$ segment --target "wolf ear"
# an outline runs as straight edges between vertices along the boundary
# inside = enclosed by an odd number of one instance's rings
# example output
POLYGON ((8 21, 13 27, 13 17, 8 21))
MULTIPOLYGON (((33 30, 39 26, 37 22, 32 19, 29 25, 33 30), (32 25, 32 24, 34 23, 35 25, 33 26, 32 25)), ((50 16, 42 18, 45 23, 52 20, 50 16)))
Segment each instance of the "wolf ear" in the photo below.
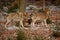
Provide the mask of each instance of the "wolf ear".
POLYGON ((45 10, 43 11, 47 12, 51 13, 51 12, 50 8, 45 8, 45 10))

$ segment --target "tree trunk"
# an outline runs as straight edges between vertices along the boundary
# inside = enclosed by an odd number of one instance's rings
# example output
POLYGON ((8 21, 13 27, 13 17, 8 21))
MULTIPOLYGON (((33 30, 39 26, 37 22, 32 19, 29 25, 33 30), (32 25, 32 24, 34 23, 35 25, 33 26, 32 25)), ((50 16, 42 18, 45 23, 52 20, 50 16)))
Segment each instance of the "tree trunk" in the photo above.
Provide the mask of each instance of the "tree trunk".
POLYGON ((45 10, 45 0, 43 0, 43 10, 45 10))
POLYGON ((56 0, 56 5, 57 7, 60 3, 60 0, 56 0))
POLYGON ((21 12, 25 12, 26 4, 26 0, 18 0, 19 11, 21 12))

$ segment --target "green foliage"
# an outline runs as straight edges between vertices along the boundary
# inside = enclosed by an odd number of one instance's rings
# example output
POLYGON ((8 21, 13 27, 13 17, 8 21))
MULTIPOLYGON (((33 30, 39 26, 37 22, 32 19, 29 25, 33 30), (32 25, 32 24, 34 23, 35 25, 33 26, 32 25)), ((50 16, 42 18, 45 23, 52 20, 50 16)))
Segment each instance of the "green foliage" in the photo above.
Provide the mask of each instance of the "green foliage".
POLYGON ((16 12, 18 8, 18 7, 17 3, 16 5, 12 7, 9 9, 8 13, 11 12, 16 12))
POLYGON ((23 31, 21 29, 19 30, 18 31, 17 36, 17 40, 26 40, 26 38, 23 31))
POLYGON ((53 29, 53 34, 52 35, 56 37, 59 36, 60 38, 60 25, 57 24, 51 27, 52 31, 53 29))
POLYGON ((34 40, 44 40, 44 38, 40 36, 35 36, 34 40))
POLYGON ((56 25, 52 27, 51 28, 57 31, 60 31, 60 25, 56 25))
POLYGON ((57 25, 55 28, 55 30, 60 30, 60 26, 57 25))
POLYGON ((46 20, 47 24, 51 24, 53 22, 49 19, 51 18, 49 18, 46 20))
POLYGON ((9 36, 7 40, 14 40, 10 37, 9 36))

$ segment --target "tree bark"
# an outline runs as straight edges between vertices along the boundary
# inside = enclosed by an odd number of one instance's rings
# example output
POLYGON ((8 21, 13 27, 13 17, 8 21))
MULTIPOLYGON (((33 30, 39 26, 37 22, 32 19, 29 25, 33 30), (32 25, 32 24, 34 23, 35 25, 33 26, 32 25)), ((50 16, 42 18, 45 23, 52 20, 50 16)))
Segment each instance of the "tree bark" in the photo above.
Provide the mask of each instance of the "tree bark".
POLYGON ((18 0, 19 11, 21 12, 25 12, 26 4, 26 0, 18 0))
POLYGON ((45 0, 43 0, 43 10, 45 10, 45 0))
POLYGON ((60 3, 60 0, 56 0, 56 5, 57 7, 60 3))

